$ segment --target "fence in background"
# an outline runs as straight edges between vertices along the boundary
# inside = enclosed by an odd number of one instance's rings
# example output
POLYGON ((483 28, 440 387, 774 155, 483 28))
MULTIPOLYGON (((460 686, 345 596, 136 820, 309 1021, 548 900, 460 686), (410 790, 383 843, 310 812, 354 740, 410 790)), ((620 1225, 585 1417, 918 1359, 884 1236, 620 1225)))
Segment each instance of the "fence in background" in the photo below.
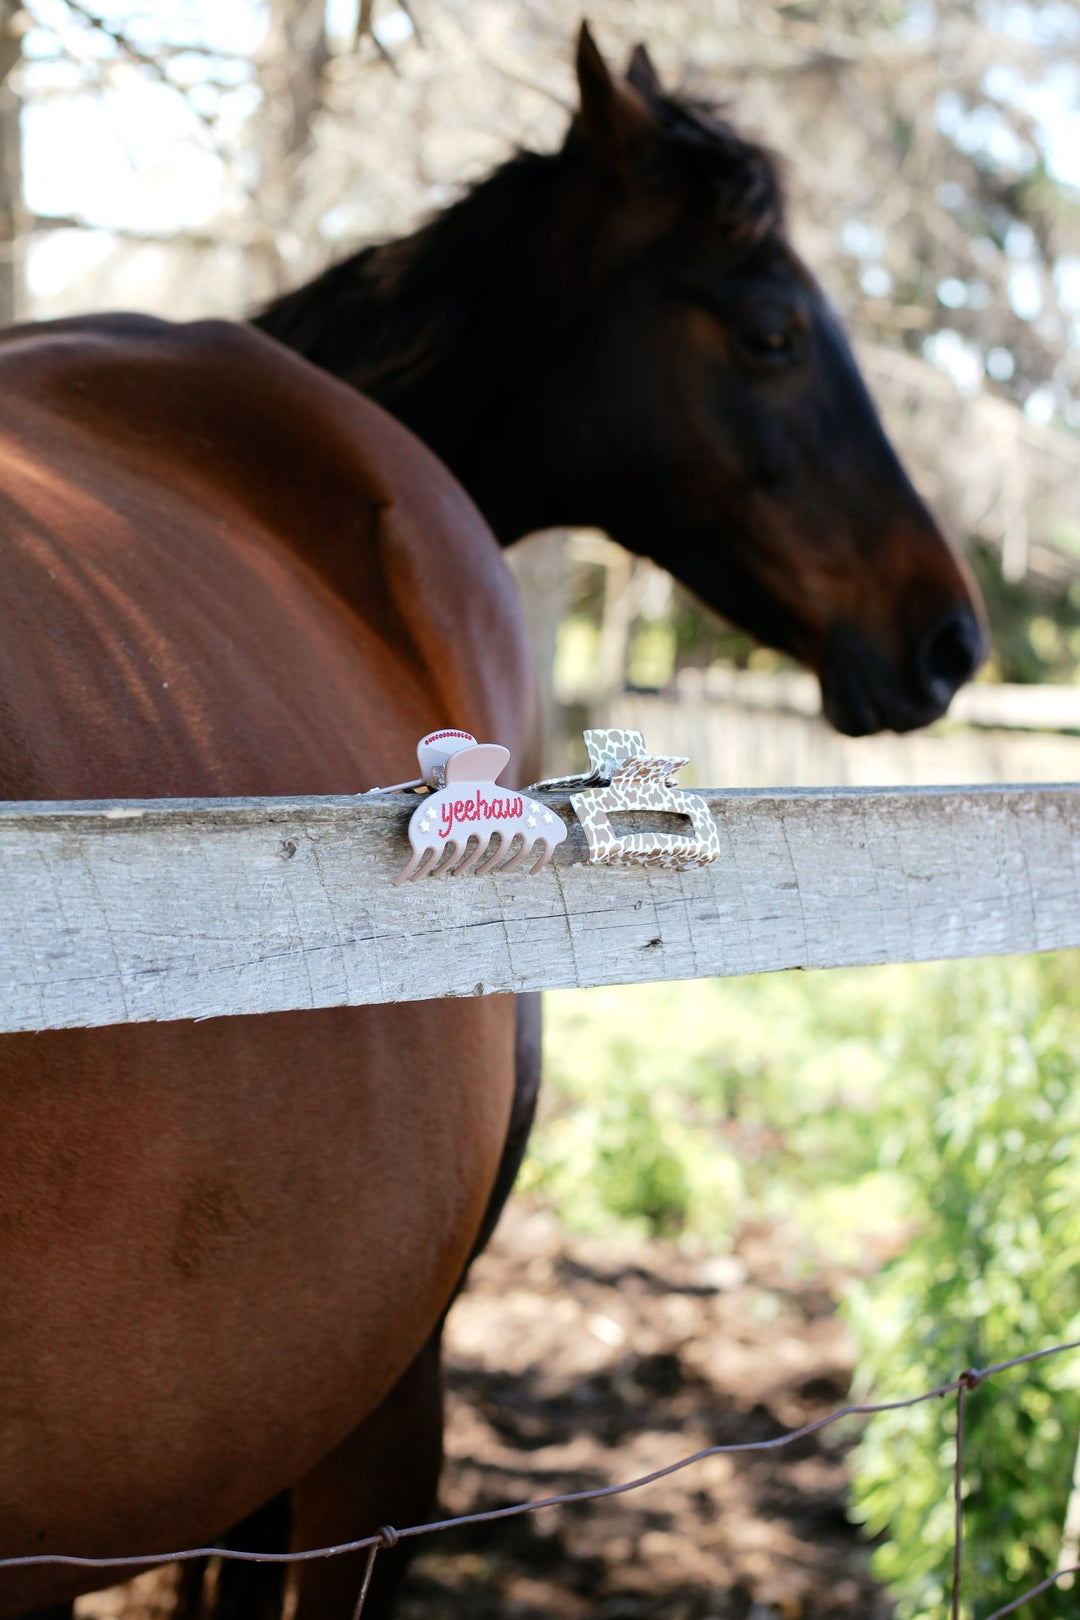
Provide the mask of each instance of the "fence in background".
POLYGON ((695 785, 713 783, 729 787, 842 785, 866 786, 1080 781, 1080 687, 969 685, 954 698, 947 721, 926 732, 847 739, 830 730, 820 717, 820 694, 813 676, 714 669, 681 671, 672 693, 623 692, 600 696, 566 694, 571 721, 565 730, 574 737, 582 724, 640 729, 653 752, 684 754, 690 759, 684 780, 695 785))

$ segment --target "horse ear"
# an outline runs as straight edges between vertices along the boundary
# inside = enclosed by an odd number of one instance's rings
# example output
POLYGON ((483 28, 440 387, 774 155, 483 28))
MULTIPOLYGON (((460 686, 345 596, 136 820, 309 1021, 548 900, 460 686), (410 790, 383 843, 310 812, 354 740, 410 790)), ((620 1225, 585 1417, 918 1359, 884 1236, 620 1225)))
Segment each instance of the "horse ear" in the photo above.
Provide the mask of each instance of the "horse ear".
POLYGON ((647 101, 663 95, 663 87, 658 73, 644 44, 640 42, 634 46, 629 61, 626 74, 627 80, 647 101))
POLYGON ((613 78, 587 25, 584 21, 579 32, 576 61, 580 100, 576 122, 594 154, 625 181, 633 179, 637 158, 645 141, 657 131, 656 120, 642 94, 628 82, 613 78))

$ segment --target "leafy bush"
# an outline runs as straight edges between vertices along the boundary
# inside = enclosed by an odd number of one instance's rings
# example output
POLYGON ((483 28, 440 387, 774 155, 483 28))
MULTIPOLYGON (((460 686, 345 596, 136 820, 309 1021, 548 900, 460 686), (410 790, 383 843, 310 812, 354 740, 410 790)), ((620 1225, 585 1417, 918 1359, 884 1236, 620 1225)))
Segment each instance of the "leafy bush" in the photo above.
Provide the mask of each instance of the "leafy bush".
MULTIPOLYGON (((970 964, 935 970, 919 1015, 900 1035, 883 1110, 883 1159, 905 1178, 917 1231, 904 1253, 853 1295, 852 1318, 862 1349, 861 1382, 889 1396, 913 1393, 949 1379, 967 1366, 983 1366, 1080 1335, 1080 998, 1080 971, 1076 957, 970 964)), ((965 1417, 965 1602, 984 1613, 1014 1598, 1049 1574, 1057 1564, 1080 1427, 1080 1359, 1074 1355, 1036 1363, 997 1378, 968 1396, 965 1417)), ((869 1426, 855 1461, 855 1501, 869 1528, 890 1537, 875 1553, 875 1571, 898 1597, 901 1617, 940 1617, 949 1586, 953 1530, 950 1476, 955 1454, 951 1403, 877 1417, 869 1426)), ((1024 1611, 1034 1620, 1062 1615, 1064 1594, 1052 1591, 1024 1611)))
MULTIPOLYGON (((872 1273, 876 1254, 905 1241, 904 1253, 852 1290, 851 1318, 863 1355, 858 1379, 881 1398, 922 1391, 970 1366, 1004 1360, 1080 1333, 1080 956, 1062 956, 965 964, 882 968, 562 993, 548 998, 546 1097, 524 1184, 552 1201, 570 1224, 596 1229, 618 1225, 724 1245, 745 1219, 782 1218, 804 1234, 791 1263, 811 1265, 815 1251, 872 1273)), ((968 1397, 965 1493, 965 1600, 985 1613, 1034 1584, 1056 1565, 1080 1427, 1080 1356, 1051 1359, 997 1378, 968 1397)), ((870 1422, 856 1458, 855 1507, 882 1542, 874 1554, 877 1573, 896 1595, 903 1620, 943 1615, 952 1546, 952 1405, 934 1404, 870 1422)), ((1049 1620, 1079 1606, 1073 1594, 1052 1592, 1024 1611, 1033 1620, 1049 1620)))

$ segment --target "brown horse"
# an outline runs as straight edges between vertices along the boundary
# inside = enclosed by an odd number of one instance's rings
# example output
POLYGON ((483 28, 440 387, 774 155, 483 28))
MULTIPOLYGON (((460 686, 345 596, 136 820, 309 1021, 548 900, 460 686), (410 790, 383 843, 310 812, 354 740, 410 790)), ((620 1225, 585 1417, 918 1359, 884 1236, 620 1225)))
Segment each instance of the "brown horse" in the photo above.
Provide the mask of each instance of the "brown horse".
MULTIPOLYGON (((0 1554, 65 1550, 105 1555, 201 1542, 292 1484, 295 1535, 302 1541, 347 1535, 354 1524, 424 1516, 439 1465, 437 1325, 476 1241, 508 1137, 515 1081, 515 1003, 501 998, 0 1038, 0 1554), (358 1426, 366 1473, 360 1479, 339 1447, 358 1426)), ((417 737, 445 722, 504 740, 529 772, 529 686, 519 608, 496 546, 471 504, 436 459, 382 411, 250 329, 217 323, 180 328, 141 318, 95 319, 12 333, 0 346, 0 781, 7 796, 33 799, 350 792, 407 774, 417 737)), ((42 1568, 0 1578, 0 1615, 14 1615, 108 1579, 42 1568)), ((342 1581, 345 1612, 355 1599, 355 1575, 326 1564, 303 1584, 302 1615, 334 1612, 325 1584, 342 1581)))
MULTIPOLYGON (((208 1541, 289 1487, 293 1546, 347 1539, 428 1513, 439 1467, 438 1332, 443 1311, 512 1180, 536 1087, 537 1055, 532 1008, 494 999, 6 1037, 0 1041, 0 1551, 119 1555, 208 1541)), ((662 95, 639 54, 632 85, 613 83, 586 37, 581 52, 582 111, 562 155, 519 159, 421 235, 336 271, 263 321, 323 362, 364 381, 423 432, 471 485, 504 539, 538 521, 602 521, 766 638, 795 650, 821 672, 831 714, 850 729, 913 724, 938 712, 979 657, 978 612, 962 571, 896 465, 821 294, 787 247, 772 166, 724 125, 662 95)), ((114 318, 14 332, 0 346, 0 791, 14 798, 347 792, 406 774, 416 738, 445 723, 507 743, 525 775, 533 770, 524 635, 492 538, 456 484, 411 435, 344 386, 250 329, 114 318)), ((304 1566, 297 1596, 299 1620, 348 1615, 359 1579, 352 1559, 304 1566)), ((0 1577, 0 1618, 63 1602, 98 1578, 42 1569, 0 1577)))

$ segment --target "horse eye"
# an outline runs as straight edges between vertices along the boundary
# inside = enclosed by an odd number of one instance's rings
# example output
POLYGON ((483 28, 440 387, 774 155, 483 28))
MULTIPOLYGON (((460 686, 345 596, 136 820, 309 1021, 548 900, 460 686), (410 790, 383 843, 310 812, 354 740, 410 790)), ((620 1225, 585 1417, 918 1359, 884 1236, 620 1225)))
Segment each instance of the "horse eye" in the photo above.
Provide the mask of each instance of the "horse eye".
POLYGON ((797 363, 805 349, 810 322, 797 303, 781 298, 773 300, 739 299, 726 294, 723 287, 692 273, 685 273, 676 279, 677 291, 710 313, 727 335, 737 358, 749 367, 757 369, 780 369, 797 363))
POLYGON ((789 325, 770 325, 743 329, 737 333, 738 344, 752 364, 770 366, 781 366, 791 363, 797 356, 799 349, 798 335, 789 325))

